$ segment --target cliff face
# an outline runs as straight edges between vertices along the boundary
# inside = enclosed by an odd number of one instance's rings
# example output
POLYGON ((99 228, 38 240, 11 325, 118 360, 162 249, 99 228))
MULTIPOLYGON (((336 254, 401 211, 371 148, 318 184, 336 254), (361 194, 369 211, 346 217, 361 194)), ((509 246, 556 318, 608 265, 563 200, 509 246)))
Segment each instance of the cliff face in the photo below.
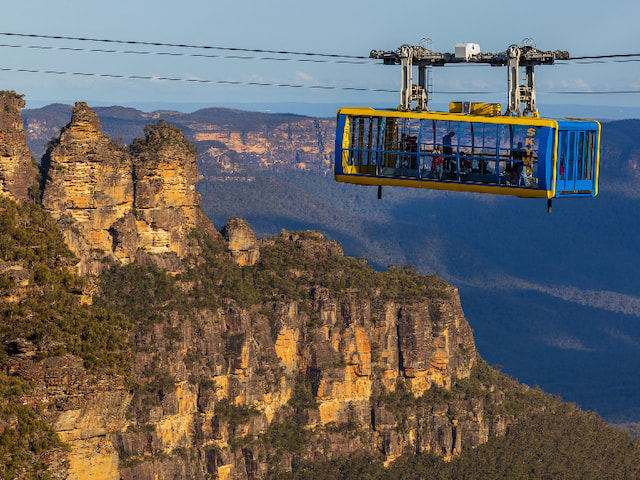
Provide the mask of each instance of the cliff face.
POLYGON ((81 359, 73 355, 46 358, 42 361, 36 363, 24 357, 12 359, 11 373, 34 383, 37 387, 23 402, 41 410, 44 418, 59 437, 69 448, 63 461, 51 471, 56 478, 77 479, 119 479, 119 456, 110 439, 113 432, 121 430, 126 423, 126 411, 131 398, 129 390, 125 385, 122 377, 90 374, 85 368, 81 359))
MULTIPOLYGON (((478 361, 472 334, 462 312, 456 289, 439 280, 404 271, 376 273, 358 261, 344 257, 341 247, 316 232, 282 232, 277 238, 257 241, 246 223, 235 218, 224 227, 230 237, 251 238, 255 263, 242 266, 224 253, 233 241, 200 235, 200 258, 186 271, 173 276, 137 263, 101 275, 95 305, 82 307, 82 313, 64 313, 71 318, 87 317, 95 308, 121 312, 130 318, 129 349, 121 360, 131 358, 129 386, 123 376, 88 369, 79 352, 55 355, 45 353, 70 343, 74 337, 18 340, 6 343, 8 372, 33 384, 35 389, 21 399, 22 405, 33 405, 70 449, 52 468, 55 478, 82 479, 260 478, 291 469, 293 461, 345 458, 351 455, 381 457, 391 462, 403 453, 430 451, 448 460, 464 447, 485 443, 490 434, 503 433, 509 418, 491 413, 495 405, 486 405, 484 400, 452 394, 456 383, 469 378, 478 361), (391 295, 381 287, 399 290, 391 295), (403 294, 408 287, 417 297, 403 294)), ((100 335, 85 333, 91 344, 112 345, 100 335)), ((96 321, 113 322, 114 318, 101 313, 96 321)))
POLYGON ((0 194, 19 202, 25 202, 34 198, 35 193, 31 190, 37 186, 37 167, 27 146, 27 139, 20 110, 26 105, 22 97, 14 92, 0 91, 0 103, 3 107, 0 111, 0 194))
POLYGON ((237 173, 239 165, 227 157, 226 149, 240 154, 244 168, 277 170, 294 167, 300 170, 309 170, 327 172, 331 170, 333 163, 335 121, 327 119, 298 118, 284 123, 271 124, 267 123, 239 130, 236 126, 208 123, 195 123, 189 124, 192 137, 201 150, 200 158, 203 163, 212 165, 225 172, 237 173), (223 144, 225 148, 220 149, 219 144, 223 144))
POLYGON ((214 228, 199 209, 199 198, 195 191, 197 176, 195 153, 178 130, 167 125, 160 124, 147 128, 145 140, 136 141, 130 151, 118 146, 102 132, 98 116, 83 102, 78 102, 73 111, 71 121, 62 131, 59 139, 51 143, 42 161, 42 171, 45 178, 42 201, 45 208, 58 223, 70 247, 80 260, 79 273, 99 273, 111 263, 126 264, 139 257, 143 261, 160 263, 164 268, 173 269, 179 268, 177 258, 187 251, 187 233, 194 227, 203 228, 214 234, 214 228), (147 254, 165 254, 163 261, 147 254))
POLYGON ((377 273, 361 261, 345 257, 340 245, 317 232, 283 232, 275 238, 258 240, 245 220, 230 218, 220 235, 200 212, 194 150, 178 129, 160 122, 145 129, 145 136, 124 150, 103 134, 95 113, 80 101, 59 139, 51 144, 42 163, 44 178, 43 205, 62 231, 70 249, 80 258, 80 272, 99 273, 92 305, 83 304, 83 284, 68 273, 69 251, 36 248, 40 263, 21 261, 33 255, 32 239, 51 230, 43 220, 24 236, 16 228, 11 234, 25 244, 19 252, 0 260, 0 296, 6 325, 0 325, 5 351, 0 359, 7 372, 28 382, 34 389, 20 396, 21 405, 31 405, 71 448, 52 468, 55 478, 137 479, 212 478, 244 480, 278 476, 301 462, 365 456, 391 463, 402 454, 430 451, 446 460, 501 433, 518 418, 505 407, 510 394, 524 395, 526 388, 511 383, 493 384, 493 376, 479 374, 480 361, 455 288, 432 276, 421 276, 407 266, 377 273))
MULTIPOLYGON (((316 286, 309 289, 309 301, 264 301, 249 307, 230 302, 215 310, 200 309, 192 318, 170 315, 167 323, 137 337, 138 352, 134 366, 134 378, 149 385, 150 371, 154 382, 167 381, 160 400, 141 394, 132 401, 133 426, 113 435, 113 443, 122 458, 127 459, 121 472, 124 478, 149 479, 207 475, 231 479, 260 478, 274 467, 275 446, 264 440, 269 433, 292 426, 307 432, 305 458, 329 458, 360 454, 382 454, 390 462, 403 452, 432 451, 447 458, 460 452, 462 445, 473 446, 483 443, 499 424, 485 414, 482 402, 443 400, 425 415, 416 411, 404 420, 382 398, 400 389, 416 399, 430 393, 450 390, 454 378, 467 379, 477 360, 471 330, 465 320, 455 288, 443 286, 438 296, 409 303, 385 300, 381 294, 367 300, 357 290, 343 297, 331 288, 316 286), (359 436, 352 436, 351 426, 356 425, 359 436), (404 430, 397 429, 402 420, 404 430)), ((263 243, 260 262, 284 261, 273 249, 284 250, 321 264, 341 258, 341 248, 316 233, 295 234, 284 232, 276 239, 263 243)), ((291 275, 304 278, 308 272, 298 261, 290 267, 301 269, 291 275)), ((282 452, 279 461, 287 465, 293 456, 282 452)), ((340 266, 333 273, 340 275, 340 266)))

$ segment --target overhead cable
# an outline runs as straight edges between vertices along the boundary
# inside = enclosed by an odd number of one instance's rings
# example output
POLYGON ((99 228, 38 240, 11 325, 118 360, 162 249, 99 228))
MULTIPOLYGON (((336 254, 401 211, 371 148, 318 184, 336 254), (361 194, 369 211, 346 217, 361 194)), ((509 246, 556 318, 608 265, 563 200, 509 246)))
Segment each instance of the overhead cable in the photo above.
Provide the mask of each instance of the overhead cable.
MULTIPOLYGON (((192 53, 138 50, 119 50, 62 46, 22 45, 0 44, 0 47, 98 53, 134 54, 138 55, 179 56, 209 58, 286 61, 351 64, 374 64, 369 57, 318 53, 268 50, 231 47, 209 46, 152 42, 46 35, 0 32, 0 35, 16 37, 80 41, 181 48, 214 50, 311 57, 315 58, 295 58, 236 55, 220 55, 208 53, 192 53), (341 58, 350 60, 337 60, 341 58)), ((370 88, 259 82, 248 82, 228 80, 213 80, 194 78, 183 78, 137 75, 77 72, 28 69, 0 68, 0 71, 111 78, 148 80, 236 85, 271 86, 279 87, 390 93, 397 93, 397 90, 370 88)), ((618 54, 572 57, 565 60, 557 60, 563 64, 572 63, 640 62, 640 54, 630 54, 618 54)), ((539 94, 598 95, 619 94, 638 94, 639 90, 618 90, 616 91, 571 91, 549 92, 538 91, 539 94)), ((497 94, 502 92, 476 91, 436 91, 432 93, 445 94, 478 95, 497 94)), ((471 64, 460 63, 454 66, 467 66, 471 64)))
POLYGON ((134 41, 130 40, 96 39, 98 38, 44 35, 0 32, 0 35, 18 37, 47 39, 62 40, 83 41, 107 43, 136 45, 155 46, 196 49, 221 50, 273 54, 337 58, 360 59, 369 59, 369 56, 357 56, 334 54, 328 54, 308 52, 301 52, 277 50, 255 49, 232 47, 201 45, 179 44, 159 42, 134 41))
POLYGON ((75 47, 59 47, 36 45, 26 45, 0 44, 0 47, 7 48, 17 48, 64 51, 100 53, 130 54, 181 57, 215 58, 232 59, 257 60, 284 61, 318 63, 347 64, 375 64, 371 61, 357 60, 332 60, 312 58, 299 58, 267 57, 232 55, 200 54, 171 52, 155 51, 125 50, 97 49, 91 49, 75 47))
MULTIPOLYGON (((74 72, 51 70, 44 70, 24 69, 0 67, 0 71, 11 72, 76 76, 142 80, 153 81, 164 81, 194 83, 258 86, 317 89, 326 90, 337 90, 367 92, 392 93, 397 94, 397 90, 384 89, 380 88, 346 87, 323 85, 311 85, 280 83, 257 82, 245 81, 223 80, 215 80, 195 78, 185 78, 154 76, 97 73, 81 72, 74 72)), ((614 91, 560 91, 552 92, 538 91, 538 94, 600 95, 617 94, 640 94, 640 90, 616 90, 614 91)), ((459 95, 492 95, 505 93, 501 91, 445 91, 437 90, 432 93, 438 94, 459 95)))
POLYGON ((217 84, 240 85, 266 86, 316 89, 333 90, 362 91, 372 92, 397 93, 397 90, 365 88, 357 87, 344 87, 321 85, 310 85, 279 83, 255 82, 250 82, 227 80, 212 80, 196 78, 184 78, 136 75, 112 74, 80 72, 72 72, 52 70, 16 69, 12 68, 0 67, 0 71, 24 73, 63 75, 125 79, 166 81, 217 84))

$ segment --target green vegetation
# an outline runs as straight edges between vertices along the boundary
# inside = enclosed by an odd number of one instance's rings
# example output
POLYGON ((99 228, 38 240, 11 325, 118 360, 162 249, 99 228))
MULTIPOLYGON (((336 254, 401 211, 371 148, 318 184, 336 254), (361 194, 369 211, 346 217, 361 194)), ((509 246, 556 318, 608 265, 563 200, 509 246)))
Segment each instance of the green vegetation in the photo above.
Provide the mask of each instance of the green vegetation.
MULTIPOLYGON (((81 303, 82 293, 90 288, 86 280, 71 273, 71 267, 75 261, 60 232, 40 205, 32 204, 19 205, 5 198, 0 198, 0 319, 0 367, 6 372, 14 361, 12 355, 23 352, 28 353, 36 362, 50 356, 73 354, 83 359, 85 368, 91 373, 101 372, 128 375, 130 370, 129 324, 122 315, 81 303)), ((54 449, 65 449, 58 437, 42 419, 40 408, 22 400, 34 390, 30 382, 0 372, 0 478, 50 478, 47 462, 51 461, 54 449)))
POLYGON ((215 310, 230 300, 243 307, 271 301, 293 301, 308 300, 314 287, 325 287, 334 298, 349 296, 366 299, 397 300, 406 303, 419 302, 429 298, 450 298, 451 290, 447 283, 434 276, 421 276, 411 267, 391 266, 386 272, 377 272, 362 261, 341 255, 332 243, 324 241, 320 234, 312 232, 295 232, 295 241, 279 237, 261 246, 259 262, 252 266, 240 267, 226 255, 225 239, 211 237, 195 230, 190 239, 200 247, 200 253, 184 259, 186 271, 174 277, 157 268, 134 264, 114 267, 100 277, 100 293, 94 303, 109 310, 120 312, 139 325, 148 326, 165 321, 170 310, 184 316, 200 309, 215 310))
POLYGON ((403 457, 396 462, 388 473, 387 479, 417 479, 421 478, 444 479, 454 478, 461 479, 491 478, 496 479, 541 479, 545 478, 580 479, 635 479, 640 475, 640 467, 637 460, 640 448, 637 442, 631 442, 629 435, 609 427, 599 416, 590 412, 578 412, 569 405, 564 405, 556 411, 536 414, 509 429, 505 436, 492 438, 489 442, 473 450, 465 450, 460 457, 447 464, 428 454, 403 457))
POLYGON ((408 412, 420 415, 420 408, 428 409, 439 402, 451 402, 454 398, 485 398, 485 413, 491 416, 500 413, 514 415, 520 422, 510 426, 505 436, 492 436, 487 443, 473 449, 467 448, 449 463, 443 462, 441 457, 428 453, 403 455, 387 468, 383 466, 381 456, 354 456, 323 461, 311 461, 294 457, 292 472, 279 472, 272 477, 287 480, 304 480, 316 478, 320 471, 323 479, 347 480, 364 478, 373 480, 470 479, 486 478, 497 479, 633 479, 640 478, 640 441, 632 441, 629 434, 607 425, 596 413, 579 411, 574 405, 562 402, 557 398, 535 389, 529 389, 481 362, 471 379, 458 382, 450 392, 438 390, 417 399, 401 388, 392 393, 378 397, 374 402, 393 411, 401 425, 408 412), (488 387, 503 399, 497 402, 491 398, 488 387))
POLYGON ((94 303, 111 311, 119 312, 126 316, 139 327, 146 331, 151 326, 166 320, 166 311, 176 311, 183 314, 189 311, 186 301, 174 277, 154 266, 143 266, 136 263, 123 266, 117 266, 102 274, 100 278, 100 292, 96 297, 94 303))
POLYGON ((395 391, 382 394, 371 398, 372 406, 382 406, 393 412, 401 424, 409 410, 428 413, 434 405, 449 405, 460 400, 464 401, 473 399, 482 400, 484 408, 489 416, 501 416, 512 415, 518 418, 524 418, 536 411, 553 410, 561 404, 561 400, 536 388, 531 388, 516 381, 507 375, 499 372, 494 368, 489 366, 483 359, 478 358, 469 378, 461 379, 455 379, 450 389, 434 386, 420 397, 416 397, 400 383, 395 391))
POLYGON ((46 479, 50 477, 47 471, 48 466, 44 459, 45 454, 50 454, 53 449, 66 449, 55 432, 41 419, 38 411, 32 407, 23 405, 22 400, 23 396, 31 393, 32 388, 29 383, 19 378, 0 372, 0 479, 29 478, 35 478, 46 479))
POLYGON ((267 450, 268 454, 267 463, 271 466, 276 466, 283 455, 299 456, 305 452, 309 446, 309 442, 313 434, 310 430, 306 429, 298 416, 294 415, 282 421, 275 421, 270 424, 268 428, 259 438, 267 450))
MULTIPOLYGON (((62 235, 42 208, 34 203, 20 206, 6 199, 0 199, 0 260, 7 262, 13 267, 0 274, 0 296, 6 300, 0 303, 0 317, 4 318, 0 326, 0 340, 3 344, 22 339, 32 344, 38 358, 69 353, 80 356, 89 370, 106 370, 123 374, 128 373, 128 336, 129 324, 123 316, 98 307, 82 304, 80 295, 88 286, 86 280, 78 277, 70 272, 69 265, 73 264, 73 256, 65 245, 62 235), (14 272, 19 272, 29 284, 22 283, 14 272)), ((3 348, 0 352, 0 364, 5 366, 8 359, 6 352, 3 348)))
POLYGON ((296 377, 293 394, 288 403, 289 406, 297 412, 307 408, 314 409, 318 406, 312 391, 312 385, 309 376, 303 373, 301 373, 296 377))
POLYGON ((201 246, 201 262, 194 257, 186 261, 192 267, 178 279, 193 286, 190 293, 195 306, 202 308, 217 308, 223 299, 230 299, 245 307, 269 301, 293 301, 309 299, 313 288, 325 287, 333 298, 341 298, 349 295, 364 299, 396 300, 406 303, 420 302, 430 298, 450 299, 451 287, 436 276, 420 276, 412 266, 390 266, 386 272, 377 272, 363 261, 341 255, 337 245, 324 240, 321 234, 314 232, 294 232, 292 240, 278 236, 260 247, 260 260, 253 266, 241 267, 222 254, 225 248, 224 239, 213 239, 195 231, 192 238, 201 246))
POLYGON ((247 422, 252 417, 261 415, 261 412, 254 407, 243 405, 236 405, 228 400, 222 400, 215 405, 215 415, 217 420, 228 424, 228 427, 232 430, 239 425, 247 422))

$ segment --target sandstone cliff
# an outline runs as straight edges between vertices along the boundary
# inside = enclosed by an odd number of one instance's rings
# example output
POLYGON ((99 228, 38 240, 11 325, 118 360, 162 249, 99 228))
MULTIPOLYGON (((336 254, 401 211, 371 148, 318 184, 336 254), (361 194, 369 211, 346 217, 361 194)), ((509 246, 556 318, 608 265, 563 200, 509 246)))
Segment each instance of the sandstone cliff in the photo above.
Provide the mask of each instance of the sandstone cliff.
POLYGON ((119 146, 103 133, 97 115, 83 102, 78 102, 73 111, 71 121, 62 131, 59 138, 50 143, 42 162, 42 173, 44 178, 42 203, 61 228, 70 247, 80 260, 79 273, 99 273, 110 264, 125 264, 135 260, 157 263, 171 270, 180 269, 178 258, 187 251, 187 234, 193 228, 200 228, 215 234, 213 227, 199 209, 199 197, 194 188, 198 178, 195 152, 177 128, 161 123, 146 128, 146 138, 137 140, 129 150, 119 146))
MULTIPOLYGON (((32 440, 33 460, 47 465, 54 478, 136 479, 213 478, 236 480, 275 478, 306 462, 368 457, 392 466, 399 456, 430 452, 449 462, 465 448, 479 446, 534 412, 551 408, 558 402, 492 371, 479 357, 456 289, 434 276, 422 276, 409 266, 376 272, 360 260, 345 257, 340 245, 318 232, 282 232, 276 237, 257 240, 246 221, 232 217, 219 235, 199 211, 194 150, 177 128, 158 121, 126 150, 105 136, 93 111, 79 102, 68 125, 50 146, 43 162, 44 182, 43 205, 57 223, 84 272, 99 273, 91 306, 85 300, 85 283, 67 270, 72 256, 45 215, 35 204, 22 209, 3 198, 2 239, 9 239, 0 262, 0 307, 3 315, 1 364, 7 373, 31 386, 12 393, 9 403, 48 423, 38 427, 48 442, 44 454, 32 440), (66 453, 52 435, 51 429, 70 447, 66 453)), ((1 433, 18 431, 19 420, 0 414, 1 433)))
POLYGON ((182 258, 188 251, 188 234, 194 228, 217 234, 213 226, 199 208, 200 196, 194 188, 198 178, 195 149, 185 138, 179 128, 160 122, 145 129, 145 140, 135 140, 130 149, 134 159, 134 186, 135 190, 134 203, 138 242, 137 248, 148 254, 165 254, 171 252, 182 258))
POLYGON ((236 217, 229 218, 221 232, 228 244, 227 249, 232 257, 240 266, 251 265, 255 264, 259 258, 259 247, 258 242, 254 234, 246 220, 236 217))
MULTIPOLYGON (((260 478, 291 469, 292 461, 367 455, 380 456, 391 462, 403 453, 430 451, 446 459, 459 454, 462 448, 481 445, 492 435, 501 434, 514 418, 501 412, 505 392, 489 385, 476 384, 490 396, 469 396, 461 385, 469 379, 478 362, 472 334, 463 314, 456 289, 433 277, 420 277, 409 269, 376 273, 358 261, 344 257, 339 245, 316 232, 282 232, 277 238, 262 241, 259 260, 254 266, 235 266, 220 257, 212 266, 207 261, 178 277, 176 286, 194 310, 186 314, 184 304, 168 297, 152 299, 148 309, 156 313, 154 325, 137 333, 133 378, 146 388, 138 389, 129 408, 129 425, 113 432, 112 444, 122 460, 120 473, 126 480, 182 477, 241 479, 260 478), (164 306, 161 318, 157 318, 156 304, 164 306)), ((158 283, 157 273, 129 270, 118 279, 119 298, 108 300, 112 308, 130 310, 136 294, 129 283, 158 283)), ((204 257, 227 247, 215 243, 203 246, 204 257)), ((102 290, 102 301, 110 297, 109 291, 102 290)))
MULTIPOLYGON (((490 435, 502 432, 511 418, 491 412, 481 398, 467 398, 455 393, 458 383, 470 377, 478 362, 473 339, 454 288, 434 277, 421 277, 409 268, 376 273, 362 262, 345 257, 340 246, 317 232, 283 232, 276 238, 257 240, 244 220, 231 219, 225 227, 227 239, 202 232, 190 239, 199 245, 184 271, 174 275, 137 262, 101 274, 93 305, 82 305, 81 282, 64 272, 68 253, 59 241, 21 270, 7 261, 0 293, 13 292, 13 299, 1 305, 7 324, 0 328, 6 351, 0 359, 7 372, 34 386, 20 397, 20 403, 35 410, 70 448, 66 454, 58 447, 47 462, 55 478, 81 479, 262 478, 292 469, 292 461, 371 455, 392 461, 404 452, 429 451, 448 459, 465 447, 485 443, 490 435), (251 252, 252 262, 239 262, 228 251, 251 252)), ((20 247, 11 257, 18 258, 30 248, 24 240, 43 242, 48 229, 46 217, 31 220, 25 212, 14 223, 33 227, 39 237, 21 236, 18 227, 1 233, 14 236, 20 247)))
POLYGON ((231 120, 227 122, 194 121, 187 124, 192 138, 201 151, 200 160, 203 164, 226 173, 236 173, 249 169, 280 171, 289 168, 325 172, 331 171, 333 163, 335 121, 331 119, 318 119, 292 116, 283 121, 278 121, 278 116, 273 114, 271 119, 264 115, 259 116, 263 121, 257 120, 251 124, 237 125, 233 120, 233 111, 227 113, 231 120), (240 156, 240 163, 229 157, 229 151, 240 156))
POLYGON ((19 202, 25 202, 35 198, 35 188, 37 188, 37 167, 27 146, 27 139, 20 110, 24 107, 25 103, 22 97, 14 92, 0 91, 0 104, 4 108, 0 109, 0 195, 6 196, 19 202))

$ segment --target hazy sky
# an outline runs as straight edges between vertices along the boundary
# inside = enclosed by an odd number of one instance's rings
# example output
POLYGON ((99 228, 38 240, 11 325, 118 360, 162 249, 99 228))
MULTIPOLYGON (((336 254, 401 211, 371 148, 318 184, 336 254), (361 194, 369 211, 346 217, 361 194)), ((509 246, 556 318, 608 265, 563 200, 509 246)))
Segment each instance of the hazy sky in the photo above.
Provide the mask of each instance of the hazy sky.
MULTIPOLYGON (((500 52, 525 38, 533 38, 540 50, 567 50, 573 56, 640 53, 640 3, 636 0, 611 0, 605 3, 592 1, 537 0, 433 1, 328 0, 309 2, 298 0, 243 1, 191 0, 113 0, 102 2, 66 0, 0 1, 0 32, 74 37, 365 56, 373 49, 394 50, 404 44, 416 45, 424 38, 431 38, 434 51, 453 52, 457 42, 476 42, 484 52, 500 52)), ((227 81, 365 88, 397 91, 400 83, 400 68, 366 60, 364 64, 329 63, 197 57, 192 55, 273 57, 266 54, 31 38, 0 35, 0 88, 24 94, 28 107, 40 102, 72 102, 80 100, 95 104, 179 103, 184 102, 212 105, 233 102, 301 102, 398 106, 399 93, 393 93, 219 84, 214 82, 227 81), (21 69, 123 76, 164 77, 207 80, 201 83, 181 81, 132 79, 14 71, 21 69), (178 53, 191 56, 148 55, 66 50, 60 48, 178 53), (19 48, 28 45, 58 49, 19 48)), ((540 110, 545 104, 570 103, 640 107, 640 94, 566 95, 560 91, 640 91, 640 57, 632 58, 636 61, 542 66, 535 69, 540 110)), ((506 67, 450 66, 434 69, 435 92, 464 91, 498 92, 489 96, 436 93, 432 102, 443 103, 453 100, 506 102, 506 67)))

